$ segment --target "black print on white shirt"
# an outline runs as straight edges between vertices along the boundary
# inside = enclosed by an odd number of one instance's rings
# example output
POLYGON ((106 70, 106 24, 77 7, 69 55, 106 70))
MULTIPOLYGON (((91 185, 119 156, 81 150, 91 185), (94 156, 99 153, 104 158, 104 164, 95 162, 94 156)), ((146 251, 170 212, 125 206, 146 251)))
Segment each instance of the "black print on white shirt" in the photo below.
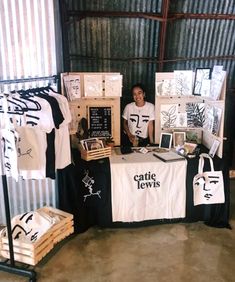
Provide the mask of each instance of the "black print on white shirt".
POLYGON ((28 120, 27 118, 26 124, 33 126, 31 127, 38 125, 38 120, 39 122, 40 118, 36 116, 28 114, 26 114, 26 117, 31 119, 33 120, 28 120))
POLYGON ((86 189, 87 187, 89 191, 89 194, 84 195, 84 202, 86 201, 87 197, 90 197, 95 195, 99 197, 101 200, 100 192, 101 194, 101 190, 97 191, 98 192, 93 192, 93 188, 92 187, 95 182, 93 178, 88 175, 89 171, 85 171, 85 176, 82 180, 82 181, 85 185, 86 189))
POLYGON ((9 170, 10 172, 11 168, 10 159, 8 154, 13 151, 13 149, 11 145, 11 142, 7 139, 3 137, 2 138, 1 140, 3 144, 2 147, 3 147, 4 161, 4 165, 8 172, 9 170))
POLYGON ((207 182, 205 177, 203 176, 202 176, 198 178, 197 179, 195 183, 195 185, 196 185, 202 188, 203 191, 205 191, 204 194, 204 199, 205 197, 207 201, 208 200, 213 196, 212 192, 213 193, 211 188, 212 188, 209 184, 217 184, 219 181, 219 177, 217 176, 208 176, 209 180, 209 182, 207 182))
POLYGON ((130 121, 135 124, 136 124, 137 131, 136 129, 135 134, 138 135, 143 132, 142 131, 141 129, 145 123, 148 123, 150 117, 148 116, 150 115, 142 115, 134 114, 130 114, 130 121))
MULTIPOLYGON (((18 157, 27 156, 27 155, 31 157, 32 158, 33 158, 32 154, 31 156, 32 148, 27 149, 25 152, 22 152, 20 147, 19 146, 17 150, 18 154, 18 157)), ((21 139, 20 137, 19 140, 19 144, 21 140, 21 139)))

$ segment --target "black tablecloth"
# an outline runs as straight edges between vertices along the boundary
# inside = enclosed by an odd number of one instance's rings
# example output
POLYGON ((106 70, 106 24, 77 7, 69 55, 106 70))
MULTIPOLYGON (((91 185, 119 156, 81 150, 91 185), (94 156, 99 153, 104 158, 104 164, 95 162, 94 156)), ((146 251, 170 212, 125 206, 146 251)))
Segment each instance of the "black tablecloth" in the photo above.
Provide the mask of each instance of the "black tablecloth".
MULTIPOLYGON (((101 227, 133 227, 144 226, 154 224, 182 222, 190 222, 203 221, 208 225, 215 227, 223 227, 230 228, 229 221, 229 206, 230 202, 229 181, 229 170, 226 162, 222 159, 215 157, 213 161, 215 170, 223 170, 225 193, 225 204, 202 205, 196 206, 193 205, 193 177, 197 174, 198 166, 198 158, 188 159, 186 186, 186 217, 183 219, 171 219, 151 220, 140 222, 122 223, 124 222, 112 222, 111 191, 111 185, 110 166, 108 158, 88 162, 81 159, 79 151, 75 150, 73 152, 74 163, 62 170, 58 170, 59 208, 74 215, 74 222, 75 232, 80 233, 86 231, 90 226, 97 225, 101 227), (91 198, 89 194, 93 194, 91 198)), ((209 169, 209 161, 205 160, 205 170, 209 169)), ((206 148, 201 148, 201 152, 205 152, 206 148)))

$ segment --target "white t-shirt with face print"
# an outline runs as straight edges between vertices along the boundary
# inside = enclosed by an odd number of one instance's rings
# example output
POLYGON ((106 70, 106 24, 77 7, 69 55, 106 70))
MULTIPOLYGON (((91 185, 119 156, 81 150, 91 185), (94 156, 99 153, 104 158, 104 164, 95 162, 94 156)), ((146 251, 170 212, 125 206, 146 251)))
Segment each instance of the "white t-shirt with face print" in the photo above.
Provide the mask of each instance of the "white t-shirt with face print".
POLYGON ((122 117, 126 120, 128 121, 128 126, 130 131, 132 135, 138 136, 142 138, 147 138, 148 136, 148 127, 149 121, 150 121, 155 119, 155 115, 154 110, 155 108, 153 104, 148 102, 145 102, 144 106, 140 107, 136 106, 135 102, 126 105, 125 109, 124 109, 122 117))

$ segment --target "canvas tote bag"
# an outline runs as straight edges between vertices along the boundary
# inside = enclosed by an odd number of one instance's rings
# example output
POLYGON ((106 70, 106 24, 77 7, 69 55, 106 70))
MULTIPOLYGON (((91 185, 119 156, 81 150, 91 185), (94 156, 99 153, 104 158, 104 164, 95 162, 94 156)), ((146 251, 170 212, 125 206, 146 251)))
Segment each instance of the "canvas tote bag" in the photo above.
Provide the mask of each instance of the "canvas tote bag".
POLYGON ((214 171, 214 167, 212 158, 207 154, 202 153, 200 156, 198 168, 198 173, 193 179, 193 186, 194 202, 194 206, 204 204, 215 204, 224 203, 225 201, 223 176, 222 171, 214 171), (203 172, 204 162, 204 158, 208 158, 210 162, 210 171, 203 172))

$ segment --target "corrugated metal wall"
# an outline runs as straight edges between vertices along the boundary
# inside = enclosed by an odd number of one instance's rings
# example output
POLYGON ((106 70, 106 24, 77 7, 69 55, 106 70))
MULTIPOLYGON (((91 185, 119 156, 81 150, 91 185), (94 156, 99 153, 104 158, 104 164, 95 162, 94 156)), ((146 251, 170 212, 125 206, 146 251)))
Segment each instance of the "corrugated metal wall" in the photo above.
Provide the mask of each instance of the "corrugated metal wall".
MULTIPOLYGON (((9 80, 22 78, 51 76, 57 74, 56 65, 55 39, 54 12, 53 0, 36 0, 32 1, 24 0, 0 0, 0 80, 9 80)), ((21 179, 18 183, 10 178, 8 180, 8 186, 11 210, 11 215, 13 215, 41 207, 46 204, 56 207, 56 190, 55 181, 51 180, 33 180, 27 181, 21 179)), ((19 89, 47 85, 48 80, 41 81, 15 84, 15 83, 5 85, 0 83, 0 91, 7 91, 15 89, 19 89)), ((2 180, 0 176, 0 224, 5 222, 5 215, 3 199, 2 180)))
POLYGON ((213 67, 213 65, 218 64, 223 65, 225 70, 228 72, 228 87, 230 88, 234 87, 235 78, 234 74, 235 68, 235 60, 228 57, 235 55, 235 41, 234 37, 235 27, 235 21, 227 20, 214 20, 186 19, 184 20, 178 20, 168 25, 167 38, 165 59, 184 58, 202 58, 200 59, 189 60, 174 62, 170 62, 165 65, 165 70, 184 69, 194 69, 197 67, 213 67), (205 59, 209 57, 222 57, 220 59, 205 59), (227 55, 228 59, 222 59, 227 55))
POLYGON ((56 74, 56 59, 55 46, 54 17, 53 0, 39 0, 35 1, 21 0, 1 0, 0 3, 0 65, 0 80, 12 79, 25 77, 46 76, 56 74))
POLYGON ((198 13, 229 14, 234 14, 235 12, 235 1, 233 0, 206 0, 202 1, 202 0, 197 1, 193 0, 172 0, 170 6, 170 12, 189 13, 198 13))
POLYGON ((134 83, 144 80, 146 84, 153 84, 154 74, 156 70, 156 66, 147 62, 148 58, 156 57, 158 49, 159 23, 155 21, 145 19, 101 18, 87 18, 81 21, 70 24, 69 37, 71 60, 71 70, 74 71, 110 71, 117 71, 123 73, 124 85, 125 88, 134 83))
MULTIPOLYGON (((50 179, 40 180, 21 180, 18 182, 11 178, 7 178, 9 198, 11 215, 12 216, 29 211, 34 210, 45 205, 50 206, 56 207, 56 199, 57 195, 55 185, 55 181, 50 179)), ((5 223, 5 208, 3 198, 2 182, 2 178, 0 176, 0 225, 5 223)))
POLYGON ((69 10, 91 11, 126 11, 151 12, 158 13, 162 10, 161 9, 162 0, 82 0, 78 1, 70 0, 66 0, 66 5, 69 10))
MULTIPOLYGON (((154 72, 158 71, 159 47, 159 43, 161 22, 149 19, 124 17, 120 18, 100 17, 87 17, 79 20, 75 17, 70 17, 66 25, 66 29, 68 33, 68 47, 70 55, 70 69, 67 71, 120 71, 124 76, 124 105, 126 102, 128 91, 132 84, 138 81, 146 83, 150 95, 153 99, 154 93, 154 72)), ((234 35, 234 20, 196 19, 178 19, 173 21, 168 21, 166 37, 166 44, 164 60, 171 60, 168 62, 164 62, 163 69, 165 71, 177 69, 194 69, 197 67, 205 67, 212 66, 216 64, 222 64, 228 73, 228 88, 235 88, 234 61, 234 46, 235 42, 234 35), (224 59, 211 58, 213 56, 233 56, 233 57, 224 59)), ((65 0, 67 11, 97 11, 126 12, 161 13, 163 1, 138 0, 134 1, 115 0, 111 1, 105 0, 97 1, 93 0, 81 1, 65 0)), ((180 13, 188 13, 235 14, 235 0, 208 0, 204 1, 184 0, 171 0, 169 7, 169 14, 180 13)))
MULTIPOLYGON (((128 91, 131 85, 138 82, 145 82, 148 92, 151 92, 150 99, 153 103, 154 91, 152 85, 154 85, 154 74, 156 71, 156 64, 152 63, 158 52, 159 22, 153 20, 141 18, 112 18, 108 17, 104 18, 93 18, 89 17, 78 21, 71 17, 67 26, 69 42, 70 62, 70 71, 108 71, 113 72, 115 71, 123 73, 124 100, 130 99, 128 91)), ((68 1, 66 6, 69 10, 86 11, 121 11, 128 12, 132 11, 139 12, 160 13, 162 1, 147 0, 129 1, 122 0, 116 1, 110 1, 106 0, 98 1, 68 1)))

